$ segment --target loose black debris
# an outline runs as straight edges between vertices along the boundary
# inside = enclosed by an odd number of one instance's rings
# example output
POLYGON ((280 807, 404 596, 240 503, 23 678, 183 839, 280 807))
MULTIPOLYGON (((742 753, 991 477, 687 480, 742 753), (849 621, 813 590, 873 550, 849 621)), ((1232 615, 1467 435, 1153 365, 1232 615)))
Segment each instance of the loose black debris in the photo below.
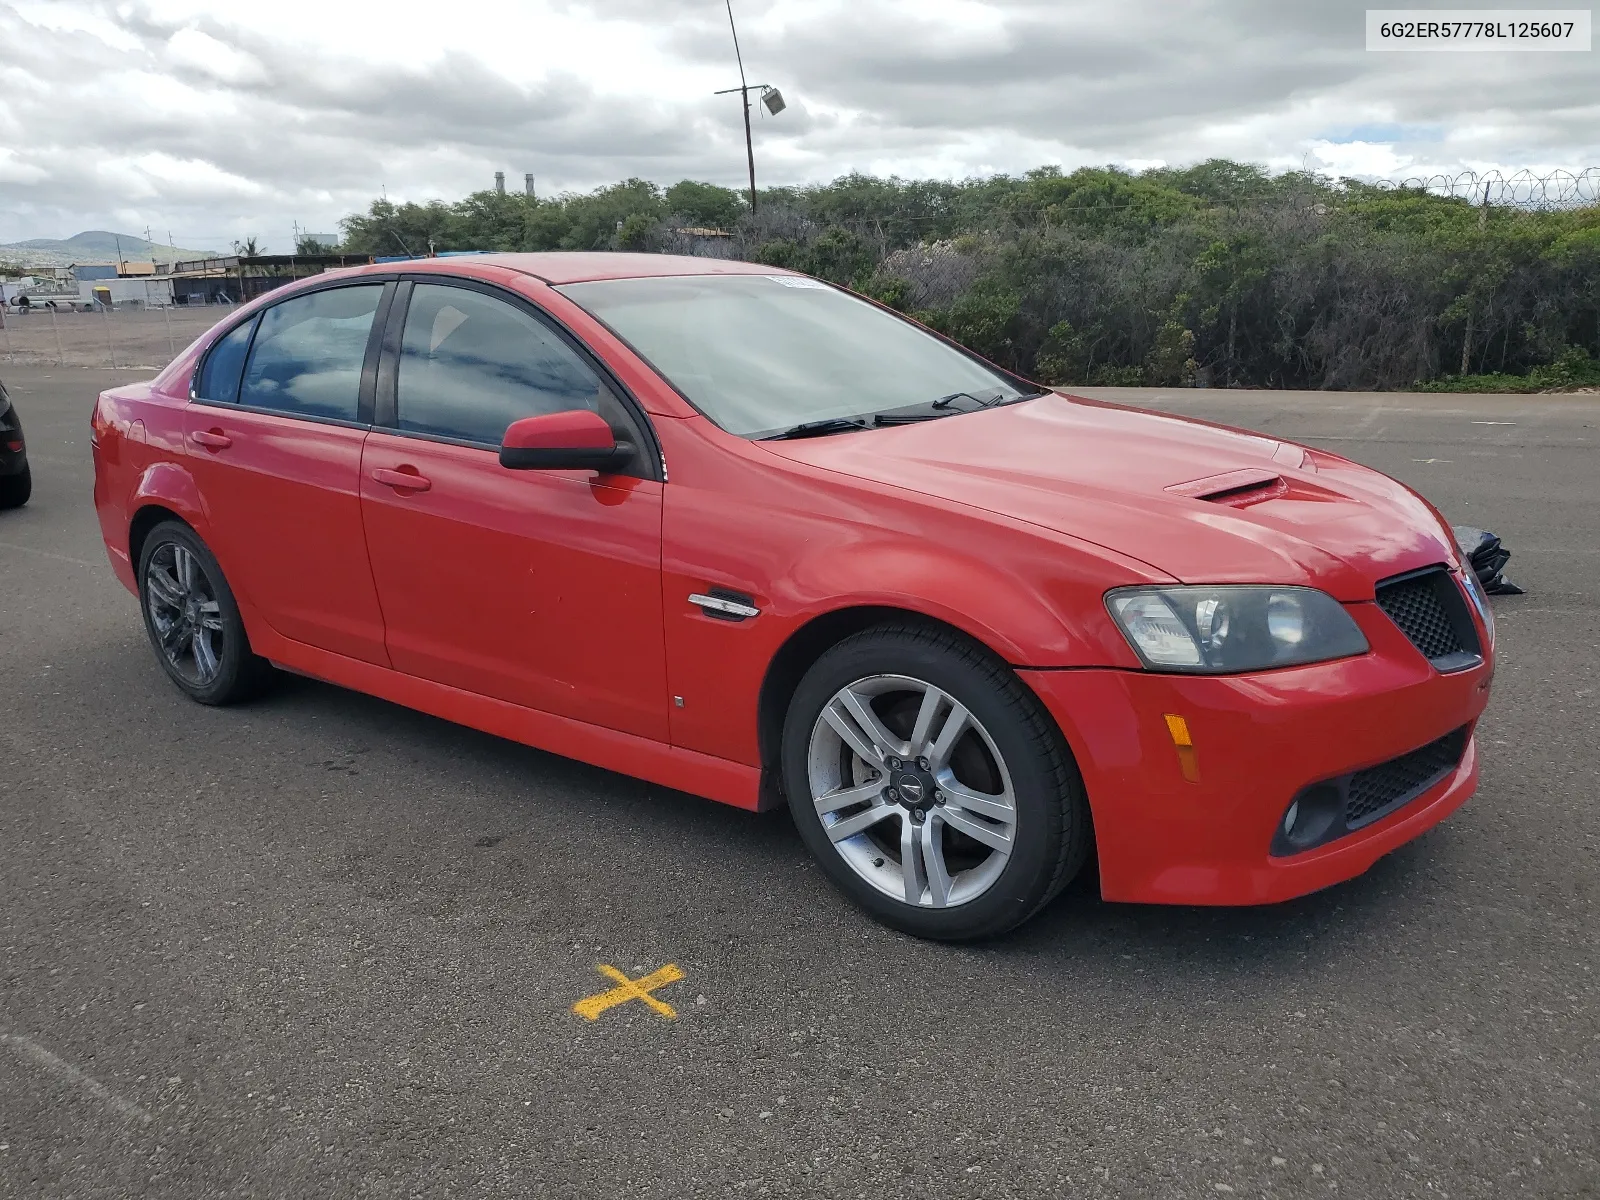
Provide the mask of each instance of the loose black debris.
POLYGON ((1504 577, 1501 573, 1512 553, 1503 546, 1499 537, 1487 531, 1467 526, 1454 526, 1453 532, 1460 550, 1467 558, 1485 592, 1489 594, 1511 595, 1524 594, 1524 590, 1504 577))

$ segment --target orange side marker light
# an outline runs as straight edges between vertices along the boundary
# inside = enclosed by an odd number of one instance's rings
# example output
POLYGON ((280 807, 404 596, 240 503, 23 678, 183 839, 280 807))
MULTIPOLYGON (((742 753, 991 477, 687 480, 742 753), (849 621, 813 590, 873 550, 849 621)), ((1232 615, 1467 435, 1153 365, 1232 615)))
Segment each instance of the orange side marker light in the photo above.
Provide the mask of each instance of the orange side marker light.
POLYGON ((1198 783, 1199 777, 1197 753, 1186 719, 1179 714, 1164 714, 1164 720, 1169 734, 1176 750, 1182 775, 1187 782, 1198 783))

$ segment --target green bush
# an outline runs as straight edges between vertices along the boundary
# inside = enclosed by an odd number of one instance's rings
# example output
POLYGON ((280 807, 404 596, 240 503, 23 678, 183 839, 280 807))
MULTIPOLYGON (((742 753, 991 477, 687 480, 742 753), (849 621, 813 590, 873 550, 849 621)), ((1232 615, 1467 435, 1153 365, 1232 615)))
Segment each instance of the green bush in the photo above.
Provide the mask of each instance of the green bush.
POLYGON ((1570 347, 1554 363, 1534 368, 1523 376, 1498 373, 1470 375, 1449 375, 1419 384, 1418 390, 1432 392, 1511 393, 1531 393, 1600 387, 1600 365, 1582 347, 1570 347))
POLYGON ((1019 294, 991 281, 981 282, 955 300, 948 308, 926 313, 927 324, 982 356, 1011 369, 1018 369, 1018 347, 1021 300, 1019 294))
POLYGON ((864 282, 857 290, 863 294, 898 311, 907 313, 911 312, 912 286, 903 279, 875 277, 864 282))
POLYGON ((1187 168, 1131 172, 1113 168, 1055 169, 966 181, 881 179, 854 174, 814 187, 766 189, 754 214, 738 191, 686 180, 665 189, 635 178, 589 193, 539 199, 481 191, 451 204, 376 202, 343 222, 349 252, 413 255, 438 250, 659 249, 684 245, 666 234, 683 222, 727 231, 734 256, 797 270, 861 290, 899 309, 925 308, 928 323, 1015 371, 1054 383, 1192 383, 1201 371, 1223 386, 1326 388, 1550 389, 1593 385, 1600 352, 1600 207, 1523 211, 1298 172, 1273 175, 1251 164, 1214 160, 1187 168))

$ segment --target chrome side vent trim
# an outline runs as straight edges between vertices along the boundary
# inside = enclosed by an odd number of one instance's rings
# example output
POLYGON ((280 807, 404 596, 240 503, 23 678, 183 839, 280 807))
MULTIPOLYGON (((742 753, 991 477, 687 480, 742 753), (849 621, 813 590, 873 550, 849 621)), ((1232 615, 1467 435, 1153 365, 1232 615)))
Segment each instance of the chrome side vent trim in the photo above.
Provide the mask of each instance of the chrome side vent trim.
POLYGON ((713 589, 709 592, 690 594, 688 602, 700 608, 706 616, 723 620, 740 621, 760 615, 760 610, 748 596, 719 589, 713 589))

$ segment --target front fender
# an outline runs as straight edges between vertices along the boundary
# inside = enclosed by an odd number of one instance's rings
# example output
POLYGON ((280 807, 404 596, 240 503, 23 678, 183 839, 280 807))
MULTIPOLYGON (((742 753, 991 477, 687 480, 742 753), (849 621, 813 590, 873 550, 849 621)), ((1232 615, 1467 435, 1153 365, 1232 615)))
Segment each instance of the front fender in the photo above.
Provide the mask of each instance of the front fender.
POLYGON ((826 547, 812 546, 778 585, 771 599, 777 621, 793 629, 835 610, 865 607, 885 607, 908 611, 948 624, 980 642, 1013 666, 1104 666, 1137 668, 1139 663, 1106 614, 1101 600, 1107 585, 1099 571, 1088 570, 1067 551, 1049 553, 1049 547, 1027 554, 1023 561, 1001 554, 979 554, 887 536, 826 547))
POLYGON ((818 503, 808 512, 731 505, 681 488, 669 508, 663 559, 664 619, 674 744, 751 765, 760 764, 759 711, 770 673, 801 672, 830 641, 860 627, 859 610, 906 613, 942 622, 975 640, 1015 667, 1138 667, 1139 663, 1104 609, 1104 590, 1129 580, 1129 572, 1099 550, 1059 536, 957 511, 934 514, 923 528, 897 529, 850 520, 818 503), (748 596, 760 615, 737 623, 708 616, 687 598, 710 587, 748 596))
POLYGON ((766 680, 777 662, 811 661, 832 634, 848 635, 857 609, 900 611, 941 621, 986 646, 1015 667, 1139 667, 1138 661, 1104 609, 1104 591, 1122 584, 1171 581, 1148 564, 1034 523, 788 460, 694 418, 655 422, 672 478, 664 490, 662 557, 663 612, 672 744, 737 762, 760 765, 759 711, 766 680), (750 596, 760 615, 738 622, 710 617, 687 599, 710 588, 750 596))

